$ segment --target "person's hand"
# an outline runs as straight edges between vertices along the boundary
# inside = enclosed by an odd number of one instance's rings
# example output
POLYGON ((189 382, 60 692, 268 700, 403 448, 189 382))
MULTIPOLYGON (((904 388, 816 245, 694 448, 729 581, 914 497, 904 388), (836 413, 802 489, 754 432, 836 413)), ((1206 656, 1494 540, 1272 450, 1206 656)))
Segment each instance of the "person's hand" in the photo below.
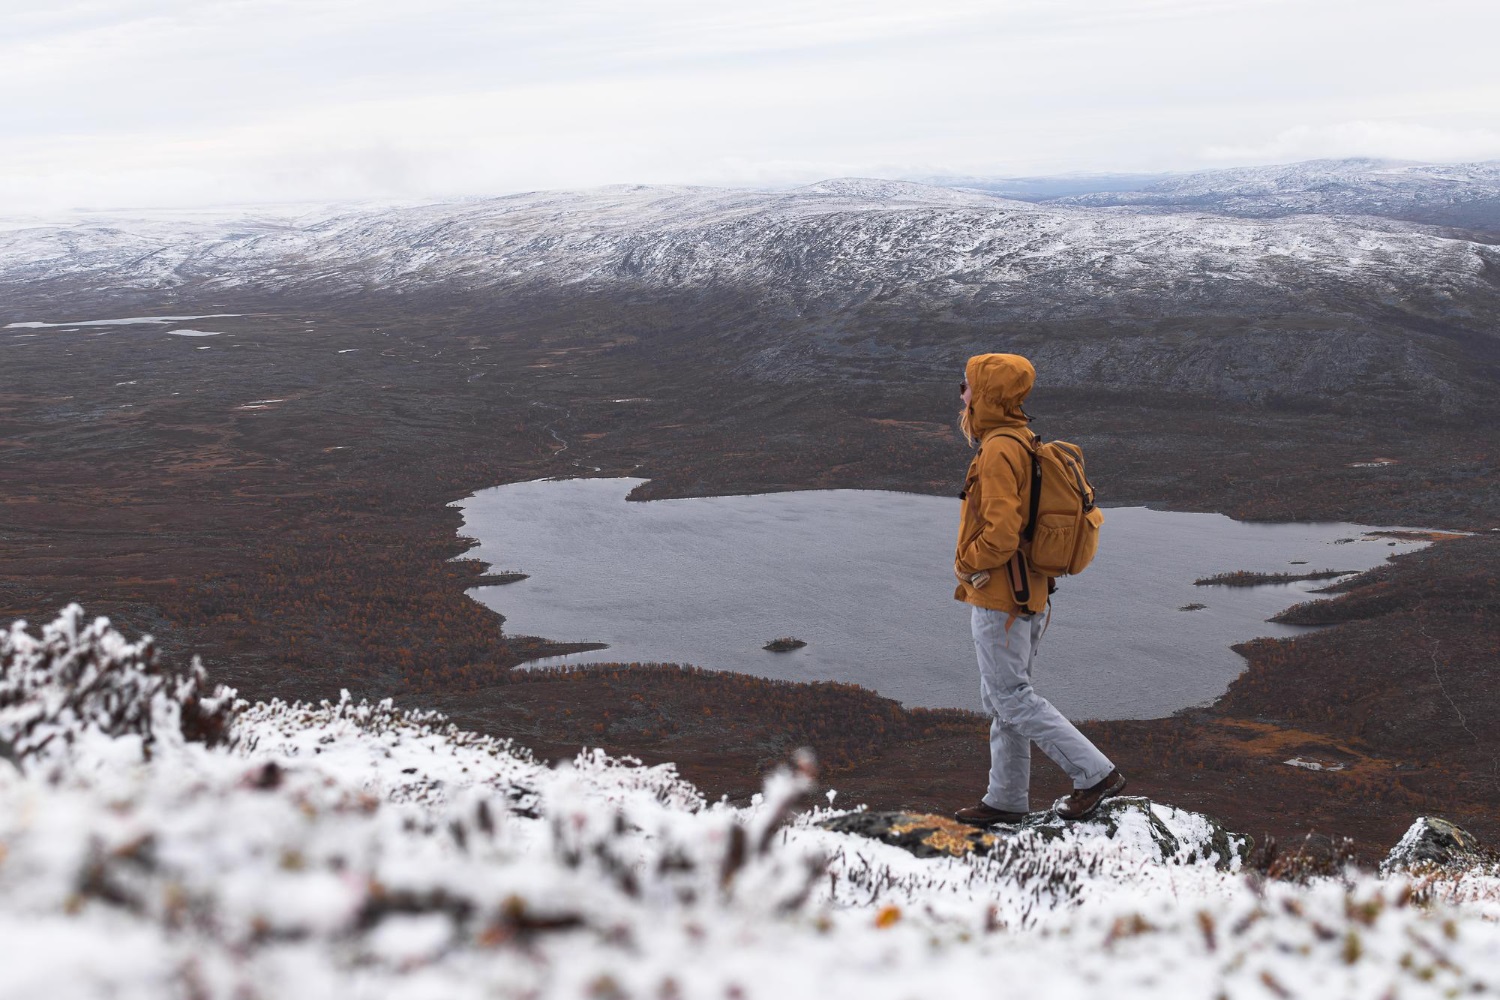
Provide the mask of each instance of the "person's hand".
POLYGON ((988 582, 991 576, 990 572, 986 570, 982 570, 972 573, 966 573, 955 566, 955 574, 959 581, 969 585, 977 589, 982 589, 988 582))

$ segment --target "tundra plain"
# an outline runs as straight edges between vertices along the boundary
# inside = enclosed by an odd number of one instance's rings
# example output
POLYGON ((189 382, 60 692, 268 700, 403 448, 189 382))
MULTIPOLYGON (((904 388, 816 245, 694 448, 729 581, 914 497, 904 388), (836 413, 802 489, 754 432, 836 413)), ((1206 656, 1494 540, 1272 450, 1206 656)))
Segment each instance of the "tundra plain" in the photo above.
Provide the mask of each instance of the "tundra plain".
MULTIPOLYGON (((1141 792, 1261 837, 1352 836, 1363 857, 1380 858, 1417 813, 1440 813, 1487 837, 1500 836, 1500 685, 1500 497, 1494 435, 1500 367, 1500 256, 1483 233, 1361 217, 1241 220, 1084 207, 1041 209, 980 195, 842 185, 774 210, 740 200, 708 210, 680 191, 657 200, 655 223, 634 193, 625 222, 575 204, 527 207, 525 254, 554 263, 518 277, 466 242, 483 210, 489 232, 522 233, 513 204, 366 216, 250 237, 95 225, 2 234, 0 337, 0 616, 44 622, 71 600, 178 655, 201 654, 218 679, 253 697, 389 696, 560 758, 584 745, 677 765, 709 795, 745 800, 795 747, 812 746, 845 802, 944 811, 972 800, 985 769, 984 719, 966 712, 910 710, 845 684, 793 685, 692 667, 627 665, 556 674, 512 671, 524 659, 569 649, 570 636, 518 637, 464 592, 487 567, 466 559, 451 502, 488 486, 544 476, 594 474, 648 478, 642 498, 839 487, 955 492, 968 455, 953 429, 961 358, 979 349, 1032 353, 1043 375, 1030 407, 1041 433, 1080 442, 1106 500, 1263 519, 1422 525, 1465 532, 1341 586, 1336 599, 1289 613, 1288 620, 1332 626, 1295 640, 1247 644, 1248 670, 1216 705, 1163 719, 1088 724, 1141 792), (68 326, 70 320, 192 315, 180 337, 163 325, 68 326), (691 272, 707 232, 745 252, 699 253, 743 267, 691 272), (321 245, 370 261, 408 255, 398 274, 313 252, 321 245), (229 251, 255 244, 253 267, 229 251)), ((1035 801, 1063 792, 1064 778, 1039 761, 1035 801)))

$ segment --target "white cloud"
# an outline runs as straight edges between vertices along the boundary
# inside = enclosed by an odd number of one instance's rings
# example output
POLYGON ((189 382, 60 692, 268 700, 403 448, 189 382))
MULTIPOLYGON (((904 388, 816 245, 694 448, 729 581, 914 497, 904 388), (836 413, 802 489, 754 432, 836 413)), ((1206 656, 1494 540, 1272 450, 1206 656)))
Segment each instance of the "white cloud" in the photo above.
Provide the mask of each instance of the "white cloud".
POLYGON ((1411 17, 1409 0, 897 0, 428 0, 104 0, 61 6, 53 0, 7 0, 0 12, 0 93, 24 97, 0 102, 0 212, 94 206, 473 194, 617 182, 778 183, 842 174, 987 173, 1183 169, 1233 162, 1369 153, 1444 160, 1487 155, 1500 122, 1490 48, 1500 31, 1500 7, 1491 0, 1425 0, 1421 18, 1411 17))

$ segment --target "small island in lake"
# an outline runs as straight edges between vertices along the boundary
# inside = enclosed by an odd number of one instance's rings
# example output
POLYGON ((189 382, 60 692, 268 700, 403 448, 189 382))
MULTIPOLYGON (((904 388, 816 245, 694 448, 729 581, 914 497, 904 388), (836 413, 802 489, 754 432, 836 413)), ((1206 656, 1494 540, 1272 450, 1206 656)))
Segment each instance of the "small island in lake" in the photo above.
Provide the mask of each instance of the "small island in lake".
POLYGON ((1281 584, 1302 581, 1321 580, 1353 575, 1355 571, 1324 570, 1310 573, 1266 573, 1250 571, 1238 571, 1223 573, 1193 581, 1196 586, 1218 586, 1247 587, 1271 584, 1281 584))
POLYGON ((472 586, 493 586, 510 584, 529 578, 529 574, 516 571, 503 571, 498 573, 482 574, 474 578, 472 586))
POLYGON ((807 642, 790 636, 773 639, 762 648, 774 652, 785 652, 805 647, 807 642))

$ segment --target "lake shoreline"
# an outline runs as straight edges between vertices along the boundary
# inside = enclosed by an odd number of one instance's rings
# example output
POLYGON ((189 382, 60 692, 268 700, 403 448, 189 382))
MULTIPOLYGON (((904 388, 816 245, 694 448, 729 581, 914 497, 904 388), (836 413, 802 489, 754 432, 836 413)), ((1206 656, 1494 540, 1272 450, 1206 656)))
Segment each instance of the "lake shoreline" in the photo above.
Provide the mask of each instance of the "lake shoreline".
MULTIPOLYGON (((965 609, 951 601, 949 499, 905 491, 832 489, 726 494, 629 504, 645 479, 587 476, 524 481, 480 491, 453 504, 463 515, 463 533, 477 544, 463 558, 489 566, 526 565, 532 577, 523 585, 486 590, 483 577, 467 592, 524 633, 605 642, 599 655, 536 658, 520 669, 542 670, 590 662, 678 662, 781 679, 854 683, 914 708, 971 708, 976 700, 965 609), (767 636, 786 634, 807 640, 803 649, 771 658, 762 649, 767 636), (919 682, 903 664, 926 660, 930 666, 919 682)), ((1048 642, 1045 687, 1057 706, 1070 716, 1143 719, 1210 704, 1245 667, 1232 648, 1260 636, 1291 636, 1297 630, 1268 621, 1310 592, 1299 586, 1215 594, 1189 623, 1178 618, 1201 574, 1247 561, 1271 568, 1335 546, 1356 573, 1426 540, 1395 541, 1390 528, 1342 523, 1251 524, 1226 517, 1116 506, 1106 526, 1106 545, 1086 575, 1064 581, 1048 642), (1099 688, 1087 664, 1111 664, 1110 686, 1099 688)))

